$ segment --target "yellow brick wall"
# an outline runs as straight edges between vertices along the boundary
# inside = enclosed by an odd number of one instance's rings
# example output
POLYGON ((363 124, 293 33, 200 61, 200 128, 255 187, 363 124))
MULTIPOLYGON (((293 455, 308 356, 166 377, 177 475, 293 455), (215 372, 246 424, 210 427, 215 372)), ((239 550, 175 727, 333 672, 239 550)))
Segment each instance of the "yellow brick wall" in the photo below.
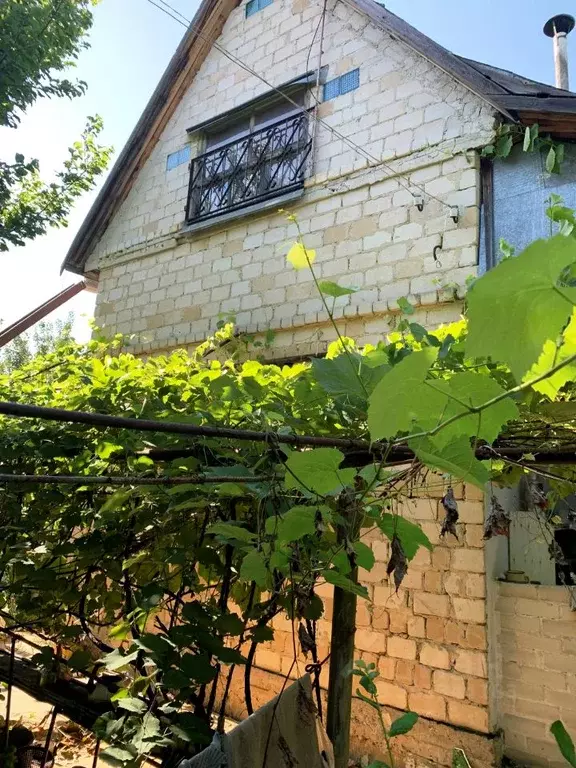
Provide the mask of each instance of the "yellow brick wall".
POLYGON ((556 766, 565 765, 549 732, 550 723, 558 719, 562 719, 568 729, 576 739, 576 612, 571 610, 568 590, 564 587, 545 587, 533 585, 499 583, 496 607, 496 630, 497 668, 494 672, 495 678, 498 725, 504 729, 505 747, 506 754, 523 765, 556 766))
MULTIPOLYGON (((396 595, 386 573, 390 543, 380 534, 371 534, 363 539, 373 548, 376 564, 370 572, 361 571, 360 579, 369 589, 370 601, 359 600, 357 616, 356 657, 377 663, 380 674, 377 685, 380 702, 394 710, 410 709, 423 717, 419 736, 413 734, 405 749, 410 755, 448 765, 452 747, 461 745, 462 730, 476 734, 476 744, 484 756, 478 758, 478 765, 489 765, 494 751, 489 747, 488 680, 484 550, 482 536, 484 506, 481 493, 471 486, 454 488, 459 506, 458 541, 451 536, 441 539, 439 535, 444 514, 439 500, 445 491, 442 478, 436 477, 418 497, 406 500, 398 510, 399 514, 419 523, 435 546, 432 552, 421 548, 411 563, 403 584, 396 595), (431 729, 441 729, 443 736, 430 741, 431 729)), ((298 655, 297 665, 293 667, 294 647, 299 642, 287 617, 277 617, 274 621, 275 639, 261 647, 256 656, 255 699, 261 703, 267 700, 278 686, 279 675, 301 675, 310 660, 298 655)), ((353 729, 353 749, 357 755, 369 753, 384 760, 383 745, 376 729, 371 730, 371 741, 366 732, 366 713, 357 701, 353 729)), ((332 588, 325 584, 318 590, 324 602, 325 616, 318 624, 318 654, 321 659, 328 655, 332 612, 332 588)), ((233 695, 235 716, 245 716, 242 695, 233 695)), ((321 674, 321 685, 327 687, 327 664, 321 674)), ((239 678, 233 687, 241 685, 239 678)))

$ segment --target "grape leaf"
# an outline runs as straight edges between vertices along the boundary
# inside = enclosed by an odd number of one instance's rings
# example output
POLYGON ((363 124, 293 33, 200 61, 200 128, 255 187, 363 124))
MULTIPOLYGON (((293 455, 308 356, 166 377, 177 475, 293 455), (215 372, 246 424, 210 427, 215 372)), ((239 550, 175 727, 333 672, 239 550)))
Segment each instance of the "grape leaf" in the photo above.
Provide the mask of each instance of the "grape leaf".
MULTIPOLYGON (((525 377, 525 379, 532 379, 544 373, 558 363, 576 354, 576 312, 574 312, 570 321, 564 332, 559 348, 555 341, 550 340, 545 342, 541 356, 525 377)), ((534 389, 550 398, 550 400, 554 400, 559 390, 568 382, 576 379, 576 363, 572 363, 565 366, 552 375, 533 386, 534 389)))
POLYGON ((356 293, 358 289, 354 288, 341 287, 337 283, 326 280, 318 283, 319 288, 323 294, 336 298, 346 295, 350 295, 356 293))
POLYGON ((445 445, 438 444, 434 439, 424 438, 410 439, 409 444, 419 459, 428 466, 445 472, 462 481, 471 483, 482 489, 489 479, 489 472, 485 465, 476 458, 472 449, 469 438, 465 435, 461 435, 450 443, 445 445))
POLYGON ((148 707, 145 702, 137 698, 122 698, 118 700, 117 705, 119 708, 127 710, 127 711, 139 714, 142 714, 147 711, 148 707))
MULTIPOLYGON (((432 386, 447 394, 447 399, 444 407, 440 414, 440 420, 444 421, 457 414, 465 413, 466 409, 462 403, 477 407, 506 392, 497 381, 486 375, 469 371, 457 374, 447 381, 428 382, 432 386), (460 402, 451 398, 455 396, 460 402)), ((478 414, 470 414, 441 429, 434 437, 435 444, 443 446, 463 435, 480 438, 491 444, 498 436, 504 424, 518 417, 518 408, 512 400, 507 398, 487 408, 478 414)))
POLYGON ((232 523, 217 522, 213 524, 207 529, 207 533, 219 536, 227 540, 237 540, 250 543, 256 538, 255 534, 240 526, 232 523))
POLYGON ((356 557, 356 561, 357 565, 369 571, 374 567, 375 562, 375 558, 373 550, 363 542, 358 541, 354 543, 353 547, 356 557))
POLYGON ((415 556, 420 546, 432 550, 432 545, 428 538, 420 526, 398 515, 394 515, 389 513, 384 513, 377 522, 378 526, 391 542, 395 534, 400 540, 406 557, 409 561, 415 556))
POLYGON ((137 649, 124 655, 119 649, 116 649, 103 657, 102 657, 101 661, 108 670, 115 671, 135 660, 137 658, 139 651, 137 649))
POLYGON ((468 315, 469 323, 466 351, 468 356, 474 358, 490 358, 508 364, 518 382, 538 360, 547 340, 556 340, 571 315, 576 298, 576 288, 568 286, 557 287, 562 272, 576 261, 576 241, 558 234, 549 240, 538 240, 513 259, 506 259, 475 282, 468 293, 468 315))
POLYGON ((253 549, 243 559, 240 571, 240 579, 250 582, 254 581, 260 587, 265 588, 268 580, 268 572, 263 554, 255 549, 253 549))
POLYGON ((368 599, 369 597, 367 588, 364 586, 356 583, 345 576, 341 575, 338 571, 330 569, 322 571, 322 576, 327 582, 344 590, 355 594, 363 598, 368 599))
POLYGON ((266 533, 275 534, 279 544, 299 540, 305 536, 315 532, 315 524, 316 508, 307 506, 295 506, 281 517, 272 516, 266 520, 266 533))
POLYGON ((287 470, 285 478, 285 487, 288 489, 309 490, 318 494, 323 495, 339 492, 343 486, 352 485, 355 474, 355 469, 339 469, 340 464, 344 458, 343 454, 335 448, 317 448, 313 450, 291 453, 286 463, 287 470))
POLYGON ((369 398, 368 423, 371 440, 375 441, 384 438, 390 438, 401 432, 409 432, 415 423, 421 423, 424 416, 431 412, 437 412, 445 401, 445 396, 425 387, 423 383, 430 367, 437 357, 438 349, 430 347, 411 354, 403 359, 382 377, 369 398), (437 401, 434 408, 433 400, 437 401))
POLYGON ((363 356, 355 352, 350 352, 346 354, 341 354, 331 359, 315 359, 311 361, 314 378, 326 392, 333 395, 354 397, 363 400, 369 395, 385 373, 391 368, 387 365, 369 366, 363 356))

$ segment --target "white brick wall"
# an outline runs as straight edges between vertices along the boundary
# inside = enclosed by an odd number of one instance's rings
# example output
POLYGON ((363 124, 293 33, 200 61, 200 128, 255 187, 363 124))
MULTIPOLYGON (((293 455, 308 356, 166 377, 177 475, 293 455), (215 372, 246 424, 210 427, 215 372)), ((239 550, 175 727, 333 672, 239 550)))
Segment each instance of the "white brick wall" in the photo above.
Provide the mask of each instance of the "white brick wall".
MULTIPOLYGON (((394 310, 398 296, 409 295, 415 303, 436 303, 443 284, 462 284, 475 269, 478 228, 478 163, 474 150, 489 140, 494 121, 491 109, 455 81, 373 25, 365 16, 336 1, 326 19, 323 63, 329 67, 328 77, 360 67, 360 88, 320 106, 320 115, 326 123, 387 162, 367 170, 367 160, 319 125, 313 171, 302 200, 292 205, 308 247, 317 249, 317 275, 360 287, 357 294, 337 301, 349 319, 394 310), (447 215, 447 207, 428 197, 423 212, 417 210, 407 186, 422 184, 426 192, 462 209, 457 226, 447 215), (440 266, 431 256, 443 236, 440 266)), ((88 267, 101 269, 96 322, 107 331, 133 334, 137 351, 193 343, 214 327, 220 312, 236 313, 241 330, 258 331, 269 327, 288 328, 325 321, 309 274, 286 272, 285 255, 297 232, 276 210, 242 218, 179 242, 176 237, 183 224, 188 177, 186 164, 166 173, 166 156, 186 143, 186 129, 269 90, 267 86, 212 49, 129 193, 91 256, 88 267)), ((318 41, 311 42, 323 6, 316 0, 277 0, 247 20, 242 4, 229 17, 218 42, 277 85, 310 69, 317 60, 318 41)))

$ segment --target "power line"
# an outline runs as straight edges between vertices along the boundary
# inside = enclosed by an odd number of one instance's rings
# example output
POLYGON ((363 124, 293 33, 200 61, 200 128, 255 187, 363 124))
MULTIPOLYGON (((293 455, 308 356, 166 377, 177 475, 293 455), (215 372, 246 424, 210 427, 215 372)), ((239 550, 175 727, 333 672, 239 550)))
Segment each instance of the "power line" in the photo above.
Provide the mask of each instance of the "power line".
MULTIPOLYGON (((146 0, 151 4, 186 28, 192 30, 197 36, 210 44, 232 62, 254 76, 271 89, 276 92, 303 114, 310 116, 321 125, 351 148, 373 163, 370 167, 381 166, 390 172, 392 176, 396 178, 398 184, 412 194, 412 189, 417 189, 427 197, 436 201, 450 210, 451 205, 425 190, 422 186, 411 181, 406 184, 401 181, 401 177, 407 175, 398 173, 383 159, 377 157, 331 126, 322 118, 304 108, 279 88, 275 86, 251 67, 233 54, 216 41, 212 41, 207 37, 182 14, 165 0, 146 0)), ((383 181, 392 177, 384 177, 383 181)))

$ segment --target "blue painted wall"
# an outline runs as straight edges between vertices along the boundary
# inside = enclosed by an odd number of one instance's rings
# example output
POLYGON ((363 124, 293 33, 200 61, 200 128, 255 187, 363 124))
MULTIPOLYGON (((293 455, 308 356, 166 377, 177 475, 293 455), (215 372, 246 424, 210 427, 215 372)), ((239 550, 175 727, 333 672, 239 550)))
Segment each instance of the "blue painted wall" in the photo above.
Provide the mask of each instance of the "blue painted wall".
MULTIPOLYGON (((566 155, 561 175, 550 175, 545 168, 545 153, 524 153, 522 147, 517 145, 508 158, 494 161, 493 178, 494 222, 494 254, 497 261, 501 256, 499 248, 500 237, 504 239, 520 251, 535 239, 550 236, 552 223, 545 214, 546 202, 552 192, 562 196, 567 207, 576 208, 576 145, 566 145, 566 155)), ((483 232, 481 238, 479 265, 479 273, 486 271, 486 256, 483 232)))

